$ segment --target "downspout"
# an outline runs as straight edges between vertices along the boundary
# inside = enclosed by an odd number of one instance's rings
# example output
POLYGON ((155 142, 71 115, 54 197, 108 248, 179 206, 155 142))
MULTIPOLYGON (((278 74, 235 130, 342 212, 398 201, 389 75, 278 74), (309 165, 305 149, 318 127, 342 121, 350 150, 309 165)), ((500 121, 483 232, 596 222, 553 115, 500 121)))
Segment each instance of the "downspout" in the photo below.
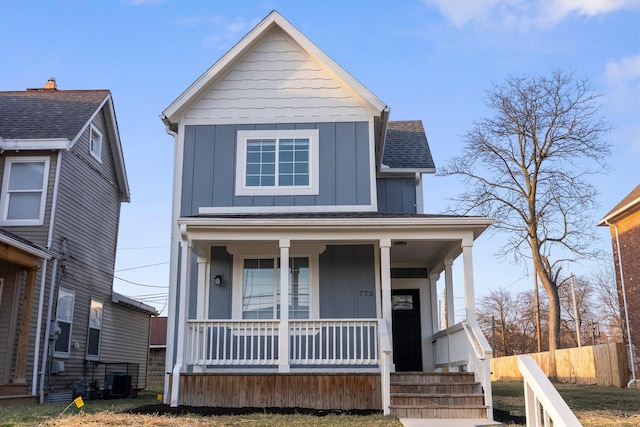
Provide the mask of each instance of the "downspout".
POLYGON ((38 375, 37 367, 39 363, 39 357, 42 323, 42 319, 44 299, 45 284, 47 272, 48 261, 46 259, 42 261, 41 278, 39 288, 39 292, 38 309, 36 330, 35 337, 35 341, 34 358, 32 378, 32 384, 31 395, 35 397, 37 389, 37 373, 38 375))
MULTIPOLYGON (((39 403, 44 404, 44 394, 43 394, 46 369, 46 363, 49 346, 49 338, 52 308, 56 280, 57 266, 57 258, 54 258, 53 269, 51 275, 47 317, 45 328, 44 344, 42 354, 42 363, 40 375, 39 403)), ((62 157, 62 150, 58 150, 56 169, 54 184, 47 243, 47 249, 51 249, 53 241, 53 234, 57 205, 62 157)), ((40 292, 40 299, 38 315, 37 338, 36 342, 33 378, 32 385, 32 395, 36 395, 37 377, 37 365, 38 365, 40 334, 42 318, 43 300, 45 287, 44 285, 46 274, 46 265, 42 277, 40 292)))
POLYGON ((607 221, 604 223, 609 226, 613 226, 615 230, 616 245, 618 256, 618 262, 619 272, 623 297, 623 302, 625 314, 625 318, 627 333, 627 337, 629 345, 629 355, 631 364, 632 378, 627 384, 627 388, 636 383, 636 379, 635 362, 632 342, 630 329, 627 300, 623 266, 622 265, 622 256, 620 247, 618 227, 617 224, 611 224, 607 221))
POLYGON ((47 365, 49 346, 50 338, 49 340, 50 332, 53 300, 55 292, 55 285, 57 277, 57 269, 58 259, 54 258, 51 281, 50 281, 49 304, 48 302, 47 321, 45 327, 45 337, 41 367, 39 389, 39 403, 44 405, 44 385, 47 365))
POLYGON ((177 283, 178 265, 180 261, 178 251, 180 232, 177 228, 177 220, 179 216, 179 198, 181 193, 179 183, 182 170, 181 164, 182 160, 178 130, 164 115, 160 117, 165 124, 166 128, 166 132, 174 138, 174 167, 171 228, 170 243, 170 268, 168 308, 168 319, 166 343, 166 352, 163 397, 163 403, 169 404, 170 389, 169 382, 175 363, 175 353, 176 325, 177 283))
MULTIPOLYGON (((33 355, 33 376, 31 380, 31 395, 35 397, 38 386, 38 365, 40 353, 40 334, 42 331, 42 312, 44 309, 44 299, 45 283, 47 279, 47 260, 44 260, 42 267, 42 272, 40 275, 40 296, 38 299, 38 318, 36 326, 36 343, 33 355)), ((49 217, 49 234, 47 237, 47 249, 51 249, 51 244, 53 237, 53 226, 55 223, 56 211, 56 207, 58 200, 58 188, 60 184, 60 164, 62 160, 62 150, 58 150, 58 158, 56 162, 56 174, 53 185, 53 193, 51 203, 51 213, 49 217)), ((42 359, 46 360, 46 353, 48 345, 48 336, 46 333, 44 339, 45 344, 42 354, 42 359)), ((45 329, 49 329, 49 319, 47 319, 47 324, 45 329)))

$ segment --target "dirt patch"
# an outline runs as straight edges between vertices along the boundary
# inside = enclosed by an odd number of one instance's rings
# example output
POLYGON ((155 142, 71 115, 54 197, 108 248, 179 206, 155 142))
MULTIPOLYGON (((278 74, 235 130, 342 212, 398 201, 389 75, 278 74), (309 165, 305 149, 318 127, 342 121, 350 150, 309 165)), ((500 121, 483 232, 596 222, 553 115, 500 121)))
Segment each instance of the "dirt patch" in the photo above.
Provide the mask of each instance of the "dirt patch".
POLYGON ((360 410, 356 409, 348 410, 323 410, 304 408, 232 408, 210 407, 202 407, 184 406, 172 407, 168 405, 159 404, 147 405, 131 409, 125 412, 131 414, 154 415, 173 415, 177 416, 184 415, 213 416, 232 415, 241 415, 261 413, 267 414, 290 415, 310 415, 320 417, 331 415, 348 415, 367 416, 377 414, 382 414, 382 411, 376 410, 360 410))

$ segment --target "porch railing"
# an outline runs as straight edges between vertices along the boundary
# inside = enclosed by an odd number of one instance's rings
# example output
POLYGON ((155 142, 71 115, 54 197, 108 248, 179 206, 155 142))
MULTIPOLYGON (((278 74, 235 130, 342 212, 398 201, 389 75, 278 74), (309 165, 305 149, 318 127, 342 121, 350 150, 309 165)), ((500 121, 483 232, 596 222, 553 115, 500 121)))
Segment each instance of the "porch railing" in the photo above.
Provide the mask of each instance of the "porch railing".
POLYGON ((518 356, 518 363, 519 369, 522 374, 524 382, 525 404, 526 418, 528 427, 550 426, 559 427, 577 427, 582 425, 564 400, 533 359, 529 356, 518 356))
POLYGON ((464 368, 473 373, 476 379, 484 390, 484 397, 487 408, 487 414, 489 418, 493 418, 490 370, 490 359, 492 351, 490 346, 484 335, 475 321, 463 321, 445 330, 441 331, 433 335, 435 364, 436 368, 464 368))
POLYGON ((379 360, 378 351, 378 320, 374 319, 370 320, 340 320, 333 319, 329 320, 289 320, 290 342, 290 365, 377 365, 379 360))
MULTIPOLYGON (((204 366, 232 366, 245 367, 275 366, 280 363, 279 342, 283 333, 280 322, 276 320, 209 320, 205 321, 189 320, 187 324, 185 363, 189 365, 204 366)), ((375 366, 379 364, 379 336, 377 319, 331 319, 329 320, 290 320, 288 330, 285 335, 289 340, 289 364, 293 366, 304 366, 315 367, 347 365, 358 367, 375 366)))

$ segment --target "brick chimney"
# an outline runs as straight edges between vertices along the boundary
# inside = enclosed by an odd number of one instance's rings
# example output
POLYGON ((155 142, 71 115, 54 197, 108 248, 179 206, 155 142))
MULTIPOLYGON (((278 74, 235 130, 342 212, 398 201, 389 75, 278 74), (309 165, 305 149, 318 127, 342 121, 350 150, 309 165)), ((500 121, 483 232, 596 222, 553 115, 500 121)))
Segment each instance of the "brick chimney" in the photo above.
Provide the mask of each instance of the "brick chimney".
POLYGON ((55 78, 52 77, 48 79, 45 85, 45 89, 50 90, 57 90, 57 84, 55 78))

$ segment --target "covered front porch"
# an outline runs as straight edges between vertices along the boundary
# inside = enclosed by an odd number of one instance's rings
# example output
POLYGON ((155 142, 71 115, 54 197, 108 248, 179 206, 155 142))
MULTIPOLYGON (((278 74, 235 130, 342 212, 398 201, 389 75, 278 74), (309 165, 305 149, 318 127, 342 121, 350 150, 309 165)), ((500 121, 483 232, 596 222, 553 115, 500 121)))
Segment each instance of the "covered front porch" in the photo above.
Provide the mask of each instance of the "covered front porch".
MULTIPOLYGON (((472 249, 474 240, 491 222, 485 218, 414 215, 357 214, 353 215, 198 217, 181 219, 180 261, 175 297, 177 310, 168 316, 177 320, 173 348, 168 348, 167 402, 173 406, 209 402, 205 390, 220 390, 218 381, 246 384, 249 378, 267 391, 280 381, 290 381, 292 391, 308 385, 321 394, 332 392, 338 384, 348 396, 360 393, 371 409, 391 410, 391 372, 414 371, 423 372, 468 370, 476 373, 490 408, 487 344, 475 323, 472 249), (454 325, 453 308, 453 262, 462 256, 463 284, 467 320, 454 325), (436 284, 442 274, 444 278, 446 312, 444 330, 440 332, 436 284), (327 388, 323 386, 327 381, 335 385, 327 388)), ((361 405, 350 400, 315 398, 309 400, 326 406, 361 405)), ((246 400, 240 399, 226 405, 244 405, 246 400)), ((296 397, 282 394, 281 403, 296 397)))

